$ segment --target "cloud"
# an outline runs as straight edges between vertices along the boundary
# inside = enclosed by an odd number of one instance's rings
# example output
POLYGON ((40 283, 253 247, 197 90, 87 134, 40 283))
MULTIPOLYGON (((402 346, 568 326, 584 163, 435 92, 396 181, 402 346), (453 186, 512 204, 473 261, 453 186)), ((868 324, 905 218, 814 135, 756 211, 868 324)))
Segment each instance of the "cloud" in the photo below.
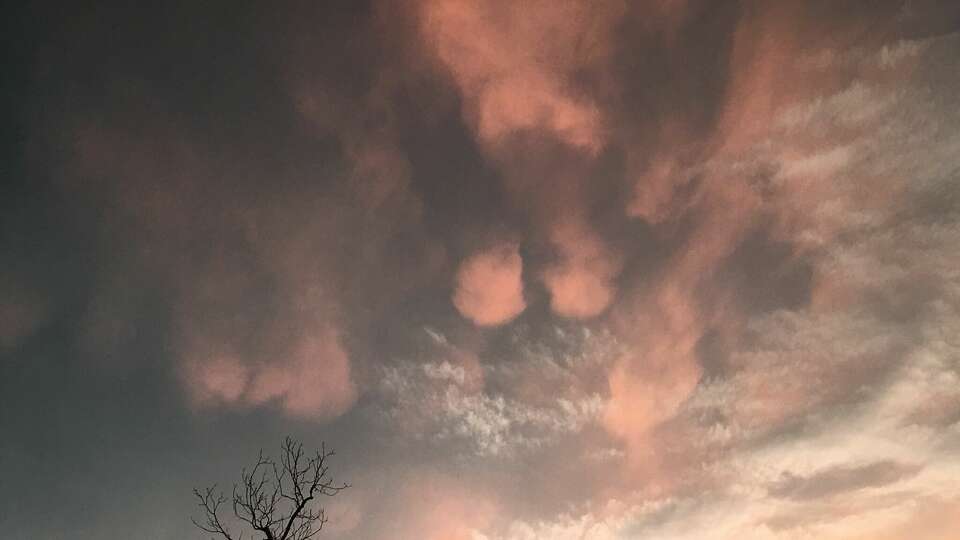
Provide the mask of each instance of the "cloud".
POLYGON ((739 313, 726 299, 732 294, 715 281, 715 272, 739 245, 755 218, 757 195, 740 179, 719 168, 701 186, 702 193, 692 208, 699 210, 698 220, 687 238, 666 262, 661 275, 648 287, 635 290, 617 312, 617 324, 633 343, 633 351, 621 359, 609 378, 611 398, 604 422, 613 435, 625 439, 633 452, 635 463, 649 463, 651 429, 673 417, 682 403, 692 395, 703 373, 696 346, 711 328, 735 328, 739 313), (703 291, 715 291, 709 297, 697 293, 703 291))
POLYGON ((584 225, 570 221, 559 223, 552 231, 550 238, 559 253, 559 262, 545 269, 543 275, 543 280, 551 295, 551 310, 560 315, 573 318, 588 318, 600 315, 610 304, 617 292, 613 280, 621 270, 621 262, 618 256, 610 250, 596 234, 584 225))
POLYGON ((556 260, 538 273, 551 295, 552 311, 567 318, 590 318, 601 314, 612 302, 617 290, 613 282, 621 270, 621 258, 585 217, 591 211, 585 177, 591 173, 589 162, 609 141, 603 111, 591 94, 592 84, 577 84, 591 78, 582 76, 607 64, 613 52, 612 41, 615 26, 626 6, 616 1, 593 6, 578 2, 528 2, 521 5, 504 1, 474 2, 439 0, 422 3, 420 33, 424 48, 433 54, 440 68, 448 73, 462 98, 462 114, 487 156, 501 169, 505 190, 519 206, 529 209, 538 229, 534 232, 556 251, 556 260))
POLYGON ((282 190, 273 193, 283 211, 252 194, 219 189, 231 173, 234 187, 250 179, 236 164, 227 164, 203 144, 193 141, 183 127, 151 121, 143 126, 155 139, 132 136, 106 121, 83 129, 78 140, 77 176, 95 175, 102 184, 101 203, 106 210, 102 236, 117 246, 118 256, 107 270, 113 276, 90 308, 86 344, 92 354, 107 355, 131 336, 113 331, 114 321, 141 307, 146 296, 130 290, 130 272, 141 271, 142 283, 166 293, 173 322, 171 326, 171 349, 178 354, 178 371, 195 405, 239 408, 276 402, 280 410, 295 416, 328 419, 347 411, 359 395, 349 357, 341 342, 337 312, 340 301, 329 284, 344 274, 327 257, 338 249, 329 233, 346 228, 344 213, 322 211, 333 206, 334 197, 319 190, 297 194, 297 203, 282 190), (149 149, 155 144, 168 145, 169 154, 163 159, 149 149))
POLYGON ((472 255, 462 262, 456 275, 456 289, 453 295, 453 302, 461 314, 482 326, 493 326, 505 323, 518 316, 527 307, 523 295, 522 267, 523 263, 519 251, 519 247, 515 242, 496 245, 472 255))
MULTIPOLYGON (((240 134, 179 111, 176 102, 137 88, 129 101, 80 112, 63 131, 70 159, 58 174, 81 223, 96 223, 97 266, 78 335, 88 353, 133 349, 143 337, 160 340, 191 406, 217 415, 263 409, 268 423, 282 417, 325 423, 359 406, 341 435, 352 453, 363 496, 338 510, 344 538, 529 539, 851 539, 946 535, 957 505, 960 446, 960 214, 956 209, 958 137, 956 35, 910 42, 891 3, 866 4, 658 1, 636 2, 426 0, 411 6, 389 1, 349 13, 347 30, 316 26, 320 14, 307 5, 281 15, 262 52, 278 70, 279 117, 240 134), (477 223, 465 228, 458 210, 477 204, 477 223)), ((0 348, 14 351, 49 320, 43 294, 11 294, 0 311, 0 348)), ((256 103, 264 96, 253 91, 229 102, 256 103)))
POLYGON ((686 174, 674 158, 661 157, 648 166, 634 186, 632 198, 627 207, 627 216, 641 218, 650 223, 657 224, 661 223, 670 217, 674 210, 672 203, 675 193, 684 182, 678 175, 686 174))
POLYGON ((595 421, 602 407, 602 402, 598 394, 577 399, 559 397, 545 404, 531 404, 512 396, 499 393, 475 391, 459 380, 460 371, 446 363, 436 364, 424 364, 421 370, 409 365, 388 370, 384 374, 381 390, 385 399, 394 403, 393 409, 387 409, 387 418, 404 429, 406 435, 418 438, 429 436, 441 441, 466 442, 465 453, 480 457, 510 457, 552 445, 560 436, 579 433, 585 426, 595 421))
POLYGON ((575 436, 598 421, 604 406, 599 390, 583 383, 582 376, 605 365, 616 348, 610 341, 611 337, 586 334, 559 337, 572 349, 566 350, 546 344, 517 352, 522 360, 518 366, 486 362, 474 354, 444 342, 435 353, 435 358, 422 361, 406 360, 381 368, 379 395, 385 405, 383 412, 387 424, 399 431, 398 435, 459 445, 457 451, 474 458, 511 458, 547 449, 565 437, 575 436))
POLYGON ((919 540, 944 540, 949 538, 960 526, 960 503, 956 502, 933 500, 908 518, 902 520, 894 527, 880 528, 867 534, 853 533, 839 540, 865 540, 869 539, 888 540, 898 540, 904 538, 909 538, 919 540))
MULTIPOLYGON (((898 45, 912 54, 891 55, 886 47, 874 55, 861 55, 855 63, 803 63, 807 50, 798 35, 803 23, 786 29, 793 7, 749 7, 739 23, 731 51, 729 87, 718 120, 699 162, 669 152, 652 160, 626 212, 660 228, 687 220, 685 234, 657 277, 638 291, 629 291, 630 304, 622 303, 615 312, 623 334, 635 336, 635 354, 624 359, 610 377, 611 401, 605 423, 613 434, 627 438, 645 461, 655 443, 649 432, 681 412, 684 400, 695 397, 702 372, 699 342, 711 331, 744 349, 730 356, 740 399, 727 403, 744 422, 782 427, 789 419, 821 406, 836 405, 883 373, 903 350, 904 328, 889 326, 889 321, 833 314, 832 323, 812 323, 817 332, 852 325, 850 342, 834 337, 804 339, 806 324, 819 315, 802 312, 769 316, 785 324, 761 330, 749 322, 752 306, 743 304, 743 293, 724 280, 721 272, 744 240, 763 222, 774 222, 771 238, 787 242, 798 258, 802 257, 814 269, 813 305, 832 311, 854 290, 898 270, 864 256, 862 272, 842 284, 835 266, 841 257, 853 261, 866 237, 874 237, 903 206, 903 178, 929 175, 919 163, 908 174, 902 163, 913 155, 939 154, 953 145, 949 136, 905 149, 902 141, 918 138, 899 130, 935 113, 917 109, 920 101, 904 101, 903 89, 891 90, 891 81, 908 77, 916 62, 913 53, 927 46, 898 45), (762 353, 763 345, 749 340, 751 326, 763 337, 784 330, 798 346, 796 358, 780 347, 769 356, 785 369, 779 375, 746 357, 762 353), (826 343, 847 343, 828 353, 835 363, 814 360, 826 343), (898 156, 886 166, 877 166, 874 156, 898 156), (736 412, 748 402, 769 406, 736 412), (836 387, 811 381, 834 381, 836 387), (841 238, 859 238, 847 245, 841 238), (786 321, 803 320, 800 327, 786 321)), ((924 138, 939 132, 939 128, 924 130, 924 138)))
POLYGON ((220 355, 213 358, 207 358, 188 364, 188 370, 187 379, 193 391, 194 399, 201 402, 217 401, 230 404, 235 403, 243 396, 249 383, 249 371, 245 365, 234 357, 220 355))
POLYGON ((426 46, 449 71, 465 100, 464 115, 482 143, 495 148, 517 134, 532 130, 543 130, 572 148, 590 153, 596 153, 606 141, 601 113, 594 101, 575 90, 572 77, 576 69, 592 64, 607 54, 610 27, 623 8, 618 1, 595 7, 572 1, 515 3, 502 1, 472 2, 457 0, 434 0, 421 4, 421 34, 426 46))
POLYGON ((292 357, 287 363, 275 363, 261 368, 252 378, 248 399, 253 403, 262 403, 277 400, 287 412, 297 416, 327 418, 339 416, 348 410, 357 399, 357 391, 351 376, 350 363, 335 334, 328 330, 316 336, 305 337, 294 349, 292 357))
POLYGON ((335 334, 329 330, 319 330, 316 335, 302 338, 291 349, 286 357, 263 362, 253 362, 224 348, 224 343, 205 348, 193 346, 189 351, 182 375, 196 405, 203 406, 240 406, 245 407, 276 403, 284 412, 297 417, 320 419, 336 417, 347 411, 357 399, 357 389, 352 378, 349 361, 335 334))
MULTIPOLYGON (((656 225, 668 224, 679 212, 692 221, 676 250, 644 288, 627 290, 632 303, 619 305, 614 313, 631 350, 609 372, 610 397, 603 422, 612 435, 626 442, 629 460, 646 462, 645 488, 622 497, 629 502, 607 517, 590 508, 550 520, 516 522, 502 538, 606 538, 610 537, 703 538, 866 538, 873 534, 904 538, 921 512, 914 501, 928 499, 935 508, 948 508, 957 492, 946 485, 958 465, 951 453, 957 416, 956 394, 946 388, 956 378, 955 343, 938 330, 957 327, 955 272, 948 269, 955 257, 956 213, 931 203, 955 177, 949 156, 957 140, 944 128, 958 121, 953 113, 935 112, 947 102, 910 83, 890 92, 891 79, 924 78, 922 55, 944 55, 953 38, 902 48, 925 53, 898 55, 898 62, 910 62, 909 71, 864 54, 861 81, 844 86, 819 83, 787 99, 768 88, 782 83, 759 73, 748 94, 772 92, 773 98, 748 105, 765 110, 757 116, 775 118, 768 125, 748 119, 724 125, 737 134, 700 167, 668 162, 661 174, 678 184, 630 212, 656 225), (764 312, 740 303, 739 292, 719 273, 754 227, 773 218, 773 237, 788 240, 795 254, 811 264, 815 276, 810 304, 764 312), (700 343, 709 330, 722 332, 730 350, 721 371, 703 380, 700 343), (669 513, 650 514, 654 503, 673 508, 669 513), (692 195, 685 182, 698 175, 692 195)), ((945 529, 934 526, 930 538, 945 538, 945 529)), ((943 522, 945 514, 938 509, 933 520, 943 522)))
POLYGON ((808 477, 801 477, 785 474, 785 478, 774 485, 770 491, 773 496, 802 500, 819 499, 854 490, 887 485, 917 473, 920 467, 888 461, 880 461, 856 467, 836 467, 817 472, 808 477))
POLYGON ((406 490, 407 496, 421 502, 407 509, 406 514, 395 529, 410 537, 424 538, 426 540, 474 540, 476 531, 487 527, 495 521, 498 511, 496 504, 478 490, 467 489, 459 483, 445 476, 428 474, 418 478, 415 484, 409 486, 406 490))

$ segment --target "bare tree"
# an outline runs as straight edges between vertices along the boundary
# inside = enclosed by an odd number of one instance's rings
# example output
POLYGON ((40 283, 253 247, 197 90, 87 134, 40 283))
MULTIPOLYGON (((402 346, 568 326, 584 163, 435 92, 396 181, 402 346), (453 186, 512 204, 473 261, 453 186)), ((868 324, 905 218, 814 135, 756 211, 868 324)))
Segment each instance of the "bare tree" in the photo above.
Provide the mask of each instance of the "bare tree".
POLYGON ((322 445, 320 450, 312 454, 305 454, 302 442, 286 437, 282 444, 279 463, 263 455, 262 449, 252 469, 242 469, 241 482, 233 485, 232 498, 227 498, 215 485, 201 490, 194 488, 193 492, 204 515, 200 523, 192 517, 193 524, 204 531, 219 536, 226 540, 242 540, 243 532, 237 533, 230 528, 230 524, 242 524, 241 528, 251 528, 265 540, 306 540, 318 534, 328 519, 319 503, 320 496, 333 496, 350 486, 345 483, 336 484, 329 475, 327 461, 335 453, 322 445), (225 518, 220 508, 230 501, 234 518, 225 518))

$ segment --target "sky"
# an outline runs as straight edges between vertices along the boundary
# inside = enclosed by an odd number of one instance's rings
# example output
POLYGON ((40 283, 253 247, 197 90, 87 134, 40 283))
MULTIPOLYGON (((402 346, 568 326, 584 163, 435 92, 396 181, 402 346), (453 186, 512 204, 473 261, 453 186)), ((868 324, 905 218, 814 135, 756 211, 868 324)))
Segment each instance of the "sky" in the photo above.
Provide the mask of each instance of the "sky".
POLYGON ((369 0, 133 3, 106 2, 28 3, 5 14, 2 96, 9 110, 0 145, 0 529, 5 537, 38 539, 207 538, 191 524, 193 487, 231 484, 262 449, 275 454, 284 435, 336 449, 331 471, 353 487, 324 502, 330 520, 318 538, 349 540, 954 540, 960 525, 960 3, 946 0, 369 0))

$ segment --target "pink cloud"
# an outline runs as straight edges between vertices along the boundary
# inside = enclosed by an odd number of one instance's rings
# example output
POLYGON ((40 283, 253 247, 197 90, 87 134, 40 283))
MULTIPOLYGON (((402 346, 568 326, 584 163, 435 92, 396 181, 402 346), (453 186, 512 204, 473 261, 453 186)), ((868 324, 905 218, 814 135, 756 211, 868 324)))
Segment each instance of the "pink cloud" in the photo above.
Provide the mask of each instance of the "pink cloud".
POLYGON ((631 297, 616 314, 619 330, 633 346, 633 352, 621 360, 609 375, 610 399, 603 423, 611 433, 627 443, 631 464, 649 470, 650 457, 656 448, 649 434, 660 424, 672 418, 697 387, 702 373, 696 346, 707 330, 721 321, 728 328, 738 325, 729 319, 743 316, 728 307, 729 293, 713 279, 715 271, 738 245, 755 219, 759 206, 759 197, 744 180, 715 171, 712 176, 704 180, 691 204, 699 216, 693 231, 668 260, 649 289, 632 291, 631 297))
MULTIPOLYGON (((634 197, 627 208, 628 215, 656 224, 683 216, 695 216, 694 228, 667 260, 647 290, 631 291, 631 299, 617 313, 620 331, 634 343, 634 353, 624 358, 610 374, 610 402, 604 421, 609 431, 626 442, 632 462, 648 459, 655 446, 649 432, 674 416, 699 383, 701 371, 696 345, 707 330, 718 325, 729 330, 743 327, 743 315, 729 303, 734 294, 713 277, 764 211, 778 209, 762 198, 759 190, 748 180, 742 160, 770 135, 777 116, 787 107, 816 97, 814 90, 824 90, 827 79, 798 79, 794 61, 800 56, 799 31, 791 25, 793 9, 756 5, 746 10, 735 34, 730 66, 731 80, 716 130, 705 142, 705 159, 696 171, 685 170, 674 152, 666 151, 648 163, 635 184, 634 197), (684 201, 674 200, 679 189, 695 171, 703 180, 684 201)), ((665 134, 676 149, 696 148, 683 128, 674 128, 665 134)), ((821 202, 821 197, 805 192, 809 196, 821 202)))
MULTIPOLYGON (((960 502, 955 499, 951 501, 928 501, 928 504, 916 505, 913 512, 906 519, 902 519, 892 531, 888 526, 885 530, 876 530, 868 534, 855 534, 847 535, 841 540, 949 540, 955 537, 956 531, 960 530, 960 502)), ((870 525, 866 524, 864 528, 871 529, 870 525)))
MULTIPOLYGON (((633 354, 625 356, 609 375, 610 401, 603 422, 610 433, 626 443, 630 462, 644 468, 656 461, 658 440, 651 433, 678 413, 699 383, 701 371, 696 345, 709 329, 741 335, 747 321, 737 304, 737 293, 715 276, 750 230, 762 219, 769 219, 771 236, 791 243, 798 257, 825 249, 843 230, 849 230, 854 216, 866 222, 895 208, 902 183, 882 175, 846 178, 864 133, 879 127, 887 98, 848 83, 854 72, 868 82, 877 75, 832 61, 818 67, 803 61, 815 50, 802 8, 759 3, 746 10, 734 37, 728 93, 714 133, 706 141, 703 161, 688 171, 669 150, 650 160, 636 184, 627 213, 656 225, 682 217, 695 220, 691 231, 644 289, 632 290, 616 313, 621 334, 633 344, 633 354), (677 194, 694 171, 702 180, 681 202, 677 194), (777 172, 764 172, 760 164, 770 164, 777 172)), ((823 350, 817 344, 840 342, 836 336, 816 336, 797 351, 781 350, 766 357, 762 352, 732 358, 738 391, 727 412, 745 427, 780 425, 817 407, 848 397, 841 393, 861 386, 869 374, 860 362, 886 356, 899 345, 878 339, 870 344, 859 334, 863 343, 842 345, 844 351, 823 350)), ((813 312, 827 313, 843 309, 855 299, 851 291, 868 280, 867 276, 846 276, 824 267, 822 260, 814 260, 813 312)), ((805 339, 803 328, 792 328, 790 344, 805 339)), ((682 149, 694 146, 684 137, 667 137, 682 149)), ((840 318, 828 326, 842 326, 840 318)))
POLYGON ((565 220, 556 225, 551 232, 550 238, 559 253, 560 260, 546 269, 542 276, 544 282, 551 295, 551 307, 554 312, 565 317, 578 318, 588 318, 596 316, 603 312, 613 300, 617 290, 613 281, 621 269, 620 259, 587 225, 577 220, 565 220))
POLYGON ((256 404, 277 400, 286 412, 296 416, 320 418, 329 418, 341 415, 351 407, 357 398, 357 392, 351 377, 350 363, 335 334, 329 331, 321 331, 318 336, 304 336, 295 347, 289 360, 270 364, 259 370, 252 378, 249 395, 249 401, 256 404))
POLYGON ((317 336, 302 337, 292 349, 288 357, 261 363, 253 362, 236 355, 195 347, 185 365, 183 375, 195 404, 202 407, 213 406, 247 407, 275 403, 288 414, 299 417, 327 419, 341 415, 351 407, 357 398, 357 390, 352 379, 349 360, 332 331, 320 331, 317 336))
MULTIPOLYGON (((583 217, 591 207, 584 185, 590 162, 607 143, 610 135, 601 107, 588 89, 585 74, 606 65, 613 53, 613 29, 627 7, 617 2, 594 4, 566 0, 534 2, 433 0, 422 3, 420 33, 424 48, 434 54, 440 67, 448 74, 462 97, 462 113, 487 156, 494 160, 503 173, 505 188, 516 204, 531 211, 538 230, 557 251, 557 260, 538 273, 551 295, 551 309, 560 316, 583 319, 598 316, 611 304, 617 292, 614 281, 621 269, 620 258, 583 217), (532 132, 559 141, 559 147, 538 138, 521 137, 532 132), (558 162, 570 164, 559 167, 553 153, 563 154, 558 162)), ((505 287, 502 296, 509 298, 483 303, 503 307, 483 314, 475 304, 472 316, 462 297, 458 309, 479 324, 497 324, 516 316, 523 300, 515 287, 505 287)))
POLYGON ((639 217, 650 223, 657 224, 666 220, 672 213, 671 203, 676 189, 681 182, 676 177, 684 173, 673 160, 665 159, 658 159, 643 173, 635 185, 633 197, 627 207, 627 214, 631 217, 639 217))
MULTIPOLYGON (((350 361, 333 322, 339 299, 330 283, 347 282, 347 273, 332 262, 338 234, 350 226, 332 196, 317 188, 305 189, 293 196, 279 191, 266 202, 248 194, 219 192, 217 181, 201 181, 212 171, 232 170, 172 126, 156 127, 156 141, 149 142, 103 127, 83 129, 78 137, 78 167, 113 182, 98 195, 110 201, 109 208, 119 210, 106 225, 126 224, 109 232, 150 248, 118 258, 120 274, 140 269, 175 298, 173 340, 179 357, 181 377, 194 406, 246 407, 274 402, 286 414, 325 420, 342 414, 352 406, 358 395, 350 361), (250 295, 260 295, 272 313, 269 317, 250 305, 250 295), (153 142, 169 150, 162 160, 147 148, 153 142), (204 209, 206 203, 218 209, 214 213, 204 209), (199 244, 203 250, 190 251, 199 244)), ((403 161, 389 145, 365 150, 356 174, 373 182, 355 186, 357 197, 367 203, 372 221, 391 209, 413 205, 403 182, 388 185, 381 177, 393 178, 384 171, 403 161)), ((97 349, 111 346, 111 327, 98 328, 100 312, 94 310, 92 334, 84 345, 97 349)), ((417 216, 416 210, 397 219, 417 216)))
POLYGON ((219 354, 211 357, 195 359, 187 364, 185 375, 194 400, 199 404, 235 404, 241 401, 250 379, 250 369, 234 355, 219 354))
POLYGON ((526 306, 523 294, 522 263, 518 243, 502 243, 472 255, 462 262, 456 276, 456 288, 453 298, 454 304, 461 314, 481 326, 493 326, 502 324, 511 320, 523 312, 526 306))
POLYGON ((497 506, 494 500, 484 494, 482 489, 477 486, 468 487, 459 480, 436 473, 422 473, 406 488, 405 499, 412 502, 406 508, 395 529, 405 532, 400 536, 428 540, 475 540, 474 531, 481 531, 493 524, 497 514, 497 506))
POLYGON ((702 316, 694 306, 695 300, 686 292, 667 286, 653 301, 646 312, 634 315, 630 324, 635 326, 633 338, 636 344, 632 352, 620 358, 608 375, 609 399, 603 418, 603 424, 612 435, 626 442, 630 466, 647 473, 653 472, 657 464, 651 460, 657 450, 650 438, 652 432, 657 426, 673 417, 698 384, 703 373, 694 349, 704 330, 702 316))
POLYGON ((577 68, 589 65, 608 54, 608 32, 622 8, 616 1, 599 5, 573 1, 536 1, 519 3, 499 0, 480 2, 457 0, 432 0, 422 4, 421 33, 425 44, 449 71, 466 100, 464 113, 482 142, 494 146, 511 134, 530 129, 542 129, 573 148, 595 154, 603 145, 606 137, 600 112, 595 102, 572 89, 572 74, 577 68))

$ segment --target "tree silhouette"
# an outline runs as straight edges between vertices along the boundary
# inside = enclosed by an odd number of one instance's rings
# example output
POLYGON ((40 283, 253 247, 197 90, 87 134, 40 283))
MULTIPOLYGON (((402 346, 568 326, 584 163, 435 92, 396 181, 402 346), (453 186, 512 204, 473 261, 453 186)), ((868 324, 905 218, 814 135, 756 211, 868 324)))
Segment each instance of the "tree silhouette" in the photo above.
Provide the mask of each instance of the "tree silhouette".
POLYGON ((215 485, 201 490, 192 490, 205 517, 199 522, 191 516, 191 521, 203 531, 217 535, 226 540, 242 540, 243 531, 236 535, 222 514, 221 507, 230 500, 234 518, 228 518, 231 524, 239 523, 242 528, 250 528, 263 536, 263 540, 307 540, 320 532, 327 519, 319 500, 323 496, 331 497, 350 486, 346 483, 336 484, 329 475, 327 461, 335 453, 321 445, 321 449, 313 454, 305 453, 301 442, 286 436, 282 444, 279 463, 265 456, 261 450, 252 469, 243 468, 241 475, 241 482, 233 485, 232 498, 228 499, 215 485))

